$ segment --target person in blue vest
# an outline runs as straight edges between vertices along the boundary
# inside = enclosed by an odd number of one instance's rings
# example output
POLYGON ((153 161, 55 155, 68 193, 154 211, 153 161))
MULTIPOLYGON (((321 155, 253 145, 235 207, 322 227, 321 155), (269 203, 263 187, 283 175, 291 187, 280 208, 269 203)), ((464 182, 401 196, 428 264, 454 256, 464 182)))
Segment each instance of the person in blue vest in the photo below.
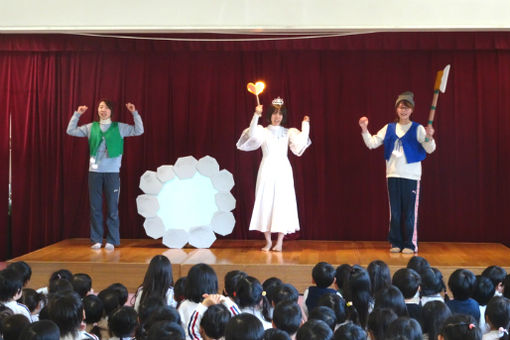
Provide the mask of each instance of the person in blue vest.
POLYGON ((104 231, 103 226, 103 194, 106 200, 107 210, 107 217, 106 221, 107 231, 105 249, 112 250, 120 243, 118 207, 120 188, 120 178, 119 174, 122 160, 124 139, 125 137, 142 135, 144 131, 142 119, 135 107, 132 103, 127 103, 126 108, 133 114, 134 125, 111 121, 114 104, 109 100, 100 100, 98 107, 98 120, 78 127, 78 122, 83 113, 87 111, 87 106, 79 106, 74 113, 67 127, 67 134, 77 137, 88 137, 90 158, 88 182, 90 206, 90 221, 92 249, 99 249, 102 245, 104 231))
POLYGON ((418 251, 417 234, 417 228, 420 182, 422 171, 421 163, 426 157, 427 153, 431 153, 437 148, 433 136, 435 131, 431 125, 425 127, 410 120, 415 106, 414 95, 410 90, 398 95, 395 106, 397 116, 395 122, 387 124, 374 135, 370 134, 368 130, 368 117, 361 117, 359 121, 364 142, 369 149, 374 149, 384 144, 384 155, 386 162, 386 173, 390 207, 390 223, 388 239, 391 245, 390 252, 412 254, 418 251))

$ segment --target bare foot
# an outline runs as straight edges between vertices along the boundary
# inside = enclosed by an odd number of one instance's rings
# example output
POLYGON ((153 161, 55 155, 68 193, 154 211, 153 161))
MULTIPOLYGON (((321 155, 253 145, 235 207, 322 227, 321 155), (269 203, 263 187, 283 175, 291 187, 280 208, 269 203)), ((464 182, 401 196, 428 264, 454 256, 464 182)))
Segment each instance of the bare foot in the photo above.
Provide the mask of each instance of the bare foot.
POLYGON ((271 248, 272 244, 271 242, 267 242, 265 246, 262 248, 260 249, 263 251, 268 252, 271 248))
POLYGON ((278 242, 272 249, 272 251, 281 252, 282 250, 282 244, 278 244, 278 242))

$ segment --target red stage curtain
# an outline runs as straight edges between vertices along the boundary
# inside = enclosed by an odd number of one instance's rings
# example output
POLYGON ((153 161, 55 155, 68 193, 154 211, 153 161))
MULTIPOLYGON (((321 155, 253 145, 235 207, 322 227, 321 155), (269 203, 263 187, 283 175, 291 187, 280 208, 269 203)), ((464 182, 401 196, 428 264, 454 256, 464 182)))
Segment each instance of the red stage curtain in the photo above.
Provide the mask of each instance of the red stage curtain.
POLYGON ((10 58, 4 58, 0 57, 0 205, 3 209, 0 209, 0 235, 3 235, 0 239, 0 260, 7 258, 10 255, 9 252, 11 242, 8 229, 8 197, 9 175, 9 104, 9 83, 8 83, 10 67, 10 58))
MULTIPOLYGON (((423 162, 422 197, 420 208, 419 241, 437 241, 510 242, 510 211, 506 206, 510 168, 508 137, 510 133, 510 33, 399 33, 287 42, 212 43, 155 42, 60 36, 28 36, 0 35, 0 63, 11 76, 1 78, 2 105, 9 101, 14 121, 13 248, 14 256, 68 237, 88 237, 87 141, 64 134, 69 118, 79 104, 90 107, 80 123, 90 122, 100 97, 110 97, 117 103, 113 118, 125 122, 133 122, 123 103, 131 100, 141 112, 145 127, 145 135, 127 139, 121 174, 121 238, 145 237, 142 217, 137 214, 135 199, 141 192, 138 186, 140 177, 146 169, 154 170, 162 164, 173 164, 177 158, 186 155, 215 157, 222 167, 232 172, 236 182, 233 193, 237 200, 235 215, 237 222, 232 238, 248 238, 260 236, 247 232, 254 196, 256 175, 261 156, 260 152, 247 153, 236 150, 235 142, 252 117, 256 99, 245 90, 246 82, 264 79, 268 89, 260 97, 267 107, 274 96, 282 96, 289 105, 289 126, 299 127, 303 115, 310 114, 312 146, 301 158, 290 156, 293 165, 302 230, 289 238, 341 240, 385 240, 388 226, 388 206, 382 148, 371 152, 363 144, 357 122, 361 115, 368 115, 372 134, 393 118, 395 96, 406 89, 414 91, 417 104, 413 119, 426 124, 436 70, 452 63, 447 93, 440 96, 435 125, 438 149, 423 162)), ((2 117, 2 131, 7 120, 2 117)))

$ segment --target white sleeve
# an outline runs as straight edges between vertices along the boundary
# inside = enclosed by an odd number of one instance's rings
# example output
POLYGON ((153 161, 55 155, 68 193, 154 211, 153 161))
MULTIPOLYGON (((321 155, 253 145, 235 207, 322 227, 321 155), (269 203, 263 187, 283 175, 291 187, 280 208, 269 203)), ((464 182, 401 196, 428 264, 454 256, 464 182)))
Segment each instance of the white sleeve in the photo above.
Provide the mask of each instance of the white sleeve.
POLYGON ((189 338, 193 340, 202 340, 202 338, 200 334, 200 323, 203 316, 205 312, 208 308, 201 303, 199 303, 196 308, 191 315, 188 325, 187 330, 189 338))
POLYGON ((68 126, 66 132, 69 135, 77 137, 88 137, 90 133, 90 130, 91 124, 81 125, 83 126, 78 126, 78 123, 81 116, 78 112, 74 112, 68 124, 68 126))
POLYGON ((252 151, 257 149, 261 146, 264 141, 264 129, 261 125, 257 125, 259 117, 257 114, 254 114, 249 128, 244 130, 236 145, 239 150, 246 151, 252 151))
POLYGON ((139 115, 138 111, 135 111, 131 114, 133 115, 134 125, 127 124, 123 123, 119 123, 119 131, 122 137, 138 136, 143 134, 144 133, 144 129, 143 122, 140 115, 139 115))
POLYGON ((289 136, 289 147, 292 152, 297 156, 301 156, 307 148, 311 145, 311 141, 309 137, 310 127, 310 123, 303 120, 302 125, 302 130, 300 131, 295 128, 291 128, 288 130, 289 136))
POLYGON ((418 142, 422 145, 426 152, 429 154, 435 151, 436 147, 435 139, 426 139, 426 132, 425 128, 421 125, 419 125, 417 129, 417 138, 418 142))
POLYGON ((364 132, 362 132, 362 136, 364 141, 366 145, 369 149, 374 149, 382 145, 386 134, 387 126, 386 124, 383 128, 378 131, 376 135, 371 135, 368 131, 364 132))

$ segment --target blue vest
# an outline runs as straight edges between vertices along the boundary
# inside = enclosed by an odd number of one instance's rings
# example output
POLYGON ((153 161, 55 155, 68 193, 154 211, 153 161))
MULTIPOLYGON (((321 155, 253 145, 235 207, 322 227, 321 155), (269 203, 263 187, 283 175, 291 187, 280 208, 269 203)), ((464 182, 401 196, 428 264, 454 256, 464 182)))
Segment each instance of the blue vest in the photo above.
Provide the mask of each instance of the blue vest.
POLYGON ((393 151, 395 147, 395 142, 400 139, 407 162, 408 163, 413 163, 423 161, 426 157, 426 152, 421 144, 417 141, 417 129, 420 124, 413 122, 411 126, 404 136, 400 138, 396 135, 396 123, 390 123, 387 125, 387 129, 383 143, 384 143, 384 155, 386 160, 389 160, 393 151))
POLYGON ((337 293, 334 289, 328 288, 320 288, 316 286, 312 286, 308 288, 308 294, 307 298, 305 302, 308 310, 310 312, 315 307, 316 307, 320 297, 325 294, 330 293, 336 294, 337 293))

